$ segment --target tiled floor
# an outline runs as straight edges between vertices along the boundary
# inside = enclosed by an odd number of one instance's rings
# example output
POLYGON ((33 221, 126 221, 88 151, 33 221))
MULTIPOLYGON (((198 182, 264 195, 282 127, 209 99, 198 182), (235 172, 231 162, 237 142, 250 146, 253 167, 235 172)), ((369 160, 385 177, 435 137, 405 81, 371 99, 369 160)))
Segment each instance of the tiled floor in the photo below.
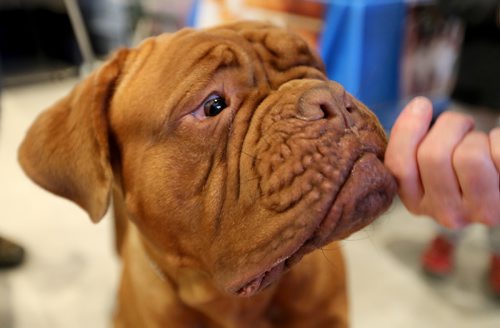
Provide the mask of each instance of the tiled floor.
MULTIPOLYGON (((96 328, 108 326, 119 272, 119 265, 112 248, 112 222, 107 218, 97 225, 91 224, 84 212, 69 202, 51 195, 32 184, 22 173, 16 161, 16 150, 27 127, 39 111, 67 92, 75 81, 67 80, 3 90, 0 141, 0 234, 17 240, 26 247, 28 254, 26 263, 19 269, 0 272, 0 328, 96 328)), ((343 243, 349 267, 350 293, 353 328, 420 328, 424 327, 483 328, 500 328, 500 305, 489 297, 484 283, 488 262, 488 255, 484 227, 472 227, 459 249, 457 271, 449 280, 437 281, 426 278, 419 269, 418 260, 423 247, 432 236, 434 226, 428 219, 412 217, 396 202, 388 213, 370 227, 356 234, 343 243)), ((323 251, 328 257, 328 249, 323 251)))

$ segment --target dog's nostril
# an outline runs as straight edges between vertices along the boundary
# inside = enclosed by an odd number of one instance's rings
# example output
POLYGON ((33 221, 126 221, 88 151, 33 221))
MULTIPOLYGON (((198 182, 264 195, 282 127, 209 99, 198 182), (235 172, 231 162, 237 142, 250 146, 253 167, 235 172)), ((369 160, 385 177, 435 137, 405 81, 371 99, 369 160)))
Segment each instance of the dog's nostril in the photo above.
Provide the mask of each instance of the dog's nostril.
POLYGON ((309 103, 305 101, 301 101, 298 106, 298 117, 304 120, 308 121, 312 121, 321 119, 325 118, 329 116, 328 109, 327 105, 323 103, 319 102, 313 103, 309 103))
POLYGON ((332 110, 331 105, 327 103, 321 103, 319 106, 320 109, 323 113, 323 117, 326 119, 334 118, 335 114, 334 110, 332 110))
POLYGON ((298 100, 298 117, 304 120, 312 121, 322 119, 333 120, 339 117, 348 115, 350 113, 356 108, 353 103, 351 96, 343 90, 333 90, 329 88, 321 87, 317 87, 306 91, 298 100))

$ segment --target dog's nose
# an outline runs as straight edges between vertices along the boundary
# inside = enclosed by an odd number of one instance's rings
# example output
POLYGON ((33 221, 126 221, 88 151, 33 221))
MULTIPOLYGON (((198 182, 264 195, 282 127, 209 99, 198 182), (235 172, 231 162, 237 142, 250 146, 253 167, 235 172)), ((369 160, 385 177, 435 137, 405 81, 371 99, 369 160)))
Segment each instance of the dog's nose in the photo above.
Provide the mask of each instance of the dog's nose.
POLYGON ((342 124, 345 124, 345 128, 349 128, 353 126, 353 121, 351 115, 355 108, 351 96, 342 88, 333 88, 325 85, 325 86, 314 88, 307 91, 299 98, 298 105, 298 118, 303 120, 312 121, 321 119, 325 119, 333 121, 338 121, 342 124))

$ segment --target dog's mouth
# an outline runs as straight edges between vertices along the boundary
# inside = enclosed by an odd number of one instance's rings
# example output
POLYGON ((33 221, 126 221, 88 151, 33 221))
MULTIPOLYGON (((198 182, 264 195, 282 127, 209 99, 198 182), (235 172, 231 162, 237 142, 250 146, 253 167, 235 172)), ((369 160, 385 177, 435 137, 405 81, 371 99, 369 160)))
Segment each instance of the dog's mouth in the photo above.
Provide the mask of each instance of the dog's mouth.
POLYGON ((316 248, 312 243, 313 238, 311 238, 302 244, 289 256, 279 260, 269 269, 261 273, 247 282, 241 287, 235 290, 234 293, 242 297, 248 297, 253 295, 269 286, 276 281, 289 269, 296 263, 307 253, 316 248))
POLYGON ((382 163, 381 159, 372 153, 367 153, 355 161, 350 172, 339 191, 328 205, 328 209, 314 231, 294 247, 289 247, 290 251, 276 261, 272 265, 260 270, 257 274, 251 275, 251 279, 245 279, 244 283, 236 284, 236 288, 230 288, 231 292, 239 296, 248 297, 253 295, 274 283, 289 269, 301 259, 304 255, 333 241, 344 238, 370 223, 390 206, 396 191, 396 184, 394 179, 382 163))

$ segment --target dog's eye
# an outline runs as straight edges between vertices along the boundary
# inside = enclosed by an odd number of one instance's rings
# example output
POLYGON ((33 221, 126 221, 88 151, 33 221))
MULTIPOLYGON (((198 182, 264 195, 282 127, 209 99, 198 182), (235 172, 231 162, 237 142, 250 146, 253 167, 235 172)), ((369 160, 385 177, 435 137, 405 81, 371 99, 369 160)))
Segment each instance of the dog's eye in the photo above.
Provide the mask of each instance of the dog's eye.
POLYGON ((223 110, 227 107, 227 105, 223 97, 216 95, 218 96, 214 96, 209 99, 203 104, 204 112, 206 116, 215 116, 219 114, 223 110))

